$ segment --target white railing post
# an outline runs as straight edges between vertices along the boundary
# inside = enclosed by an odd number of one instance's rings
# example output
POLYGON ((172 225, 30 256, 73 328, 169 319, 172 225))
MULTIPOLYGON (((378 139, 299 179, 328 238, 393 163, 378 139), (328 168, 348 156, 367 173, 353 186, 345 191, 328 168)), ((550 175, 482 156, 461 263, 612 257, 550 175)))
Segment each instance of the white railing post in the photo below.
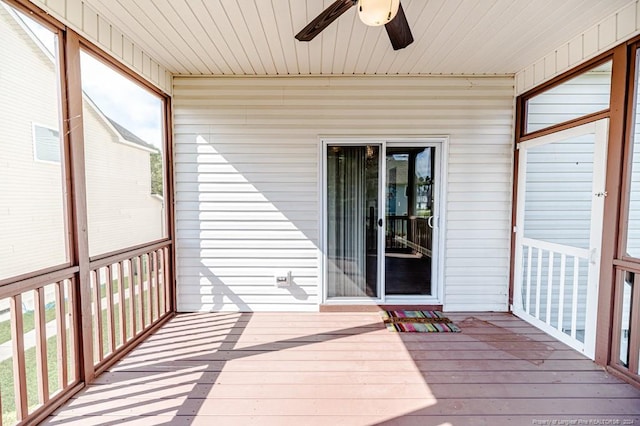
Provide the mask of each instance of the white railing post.
POLYGON ((554 252, 549 250, 548 270, 547 283, 546 316, 546 323, 551 325, 551 313, 553 290, 553 281, 554 259, 554 252))
POLYGON ((561 254, 560 274, 559 291, 558 312, 558 316, 557 329, 561 332, 563 332, 564 320, 564 301, 565 297, 566 263, 566 254, 561 254))

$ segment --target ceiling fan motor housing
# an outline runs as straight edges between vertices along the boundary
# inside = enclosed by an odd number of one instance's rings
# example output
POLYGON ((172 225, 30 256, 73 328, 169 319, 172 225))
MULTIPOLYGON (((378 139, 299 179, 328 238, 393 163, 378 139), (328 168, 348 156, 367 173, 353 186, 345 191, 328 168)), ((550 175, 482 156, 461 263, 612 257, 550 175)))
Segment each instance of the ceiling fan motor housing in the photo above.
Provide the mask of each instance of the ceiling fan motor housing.
POLYGON ((358 13, 362 22, 370 26, 379 26, 384 25, 391 21, 396 15, 398 11, 400 3, 400 0, 358 0, 358 13))
POLYGON ((304 27, 295 37, 298 41, 310 42, 328 26, 353 6, 358 4, 358 13, 362 21, 367 25, 378 26, 384 25, 390 41, 394 50, 402 49, 411 44, 414 40, 402 6, 400 0, 335 0, 331 5, 324 10, 315 18, 304 27))

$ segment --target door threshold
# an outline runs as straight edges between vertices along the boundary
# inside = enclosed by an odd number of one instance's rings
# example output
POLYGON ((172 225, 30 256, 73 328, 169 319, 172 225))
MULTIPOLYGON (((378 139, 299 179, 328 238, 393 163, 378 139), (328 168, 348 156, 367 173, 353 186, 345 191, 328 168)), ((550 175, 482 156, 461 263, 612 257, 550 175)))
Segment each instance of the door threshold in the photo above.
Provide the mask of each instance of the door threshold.
POLYGON ((347 304, 319 304, 319 312, 373 312, 385 310, 435 310, 442 311, 443 305, 408 304, 355 304, 351 305, 347 304))

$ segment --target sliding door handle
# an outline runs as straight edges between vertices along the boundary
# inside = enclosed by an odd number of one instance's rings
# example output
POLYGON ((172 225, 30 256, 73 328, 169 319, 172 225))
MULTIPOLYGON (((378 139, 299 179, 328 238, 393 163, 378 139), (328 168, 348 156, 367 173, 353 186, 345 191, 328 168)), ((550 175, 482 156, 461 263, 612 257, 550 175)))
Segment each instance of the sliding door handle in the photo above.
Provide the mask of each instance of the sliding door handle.
POLYGON ((383 226, 383 219, 381 218, 379 219, 378 220, 378 226, 381 227, 383 226))

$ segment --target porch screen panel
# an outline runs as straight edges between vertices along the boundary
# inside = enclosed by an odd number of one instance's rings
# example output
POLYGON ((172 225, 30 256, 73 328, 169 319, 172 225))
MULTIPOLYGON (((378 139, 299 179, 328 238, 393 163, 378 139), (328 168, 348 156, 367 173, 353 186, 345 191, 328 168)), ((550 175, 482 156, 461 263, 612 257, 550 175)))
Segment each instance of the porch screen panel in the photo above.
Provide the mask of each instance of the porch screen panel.
MULTIPOLYGON (((632 147, 631 160, 631 172, 629 184, 629 202, 627 224, 626 253, 628 256, 640 259, 640 108, 638 108, 640 101, 640 85, 636 84, 634 107, 634 114, 633 129, 631 141, 632 147)), ((637 74, 640 72, 636 66, 636 82, 638 78, 637 74)))
MULTIPOLYGON (((58 39, 56 34, 18 11, 0 1, 0 94, 0 177, 0 280, 38 271, 65 264, 69 261, 67 233, 68 225, 64 179, 65 175, 61 137, 59 86, 58 39)), ((6 302, 0 309, 8 309, 6 302)))
POLYGON ((529 133, 594 113, 608 109, 610 100, 612 62, 608 61, 589 70, 579 75, 574 78, 533 97, 527 101, 526 126, 525 132, 529 133))
POLYGON ((616 294, 614 301, 614 330, 611 349, 612 362, 636 380, 640 380, 640 334, 638 330, 640 323, 640 278, 637 269, 640 261, 640 86, 638 79, 640 72, 640 48, 635 53, 635 74, 632 78, 636 89, 631 92, 633 108, 628 113, 631 123, 630 135, 628 140, 629 150, 624 154, 628 172, 623 176, 623 182, 622 189, 628 191, 623 195, 621 227, 622 249, 618 257, 628 262, 631 267, 623 266, 617 267, 616 294))
POLYGON ((379 146, 329 146, 327 157, 327 219, 328 297, 377 297, 377 260, 378 180, 379 146))
POLYGON ((595 134, 588 134, 545 145, 528 149, 527 164, 525 206, 524 214, 525 220, 524 237, 588 249, 590 240, 590 217, 592 197, 593 165, 595 134))
POLYGON ((167 231, 163 161, 164 133, 163 125, 164 107, 162 99, 86 52, 81 51, 81 74, 83 93, 83 118, 85 147, 89 249, 90 257, 121 250, 161 239, 168 235, 167 231))
POLYGON ((635 274, 626 271, 623 282, 621 306, 621 321, 620 326, 619 353, 619 363, 627 368, 629 367, 630 355, 631 319, 631 309, 633 289, 635 277, 635 274))
POLYGON ((527 247, 523 252, 523 285, 521 290, 524 309, 533 316, 579 341, 584 342, 589 265, 588 260, 575 254, 575 249, 589 250, 590 241, 595 134, 586 134, 545 145, 529 148, 527 154, 523 237, 540 242, 527 247), (546 243, 556 244, 558 248, 551 246, 546 243))

